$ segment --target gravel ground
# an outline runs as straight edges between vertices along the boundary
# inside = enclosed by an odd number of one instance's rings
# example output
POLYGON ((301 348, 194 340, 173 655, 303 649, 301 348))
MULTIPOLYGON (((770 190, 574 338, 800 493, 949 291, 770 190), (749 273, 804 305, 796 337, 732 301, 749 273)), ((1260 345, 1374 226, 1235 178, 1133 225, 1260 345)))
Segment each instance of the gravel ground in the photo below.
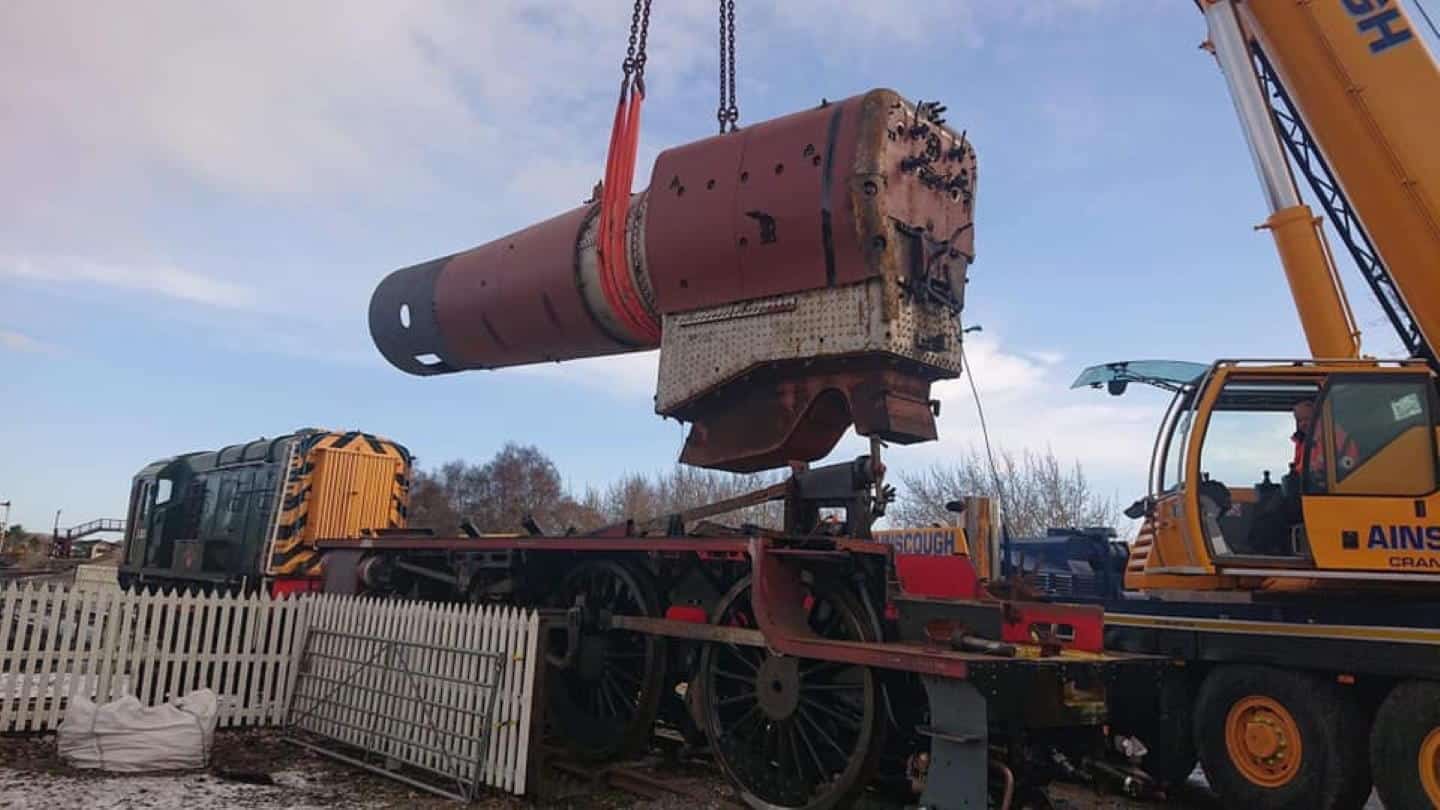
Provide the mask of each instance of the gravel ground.
MULTIPOLYGON (((116 775, 68 767, 57 755, 54 735, 0 735, 0 808, 11 810, 185 810, 199 808, 387 810, 429 810, 461 808, 459 803, 327 758, 285 741, 275 730, 217 731, 209 769, 203 772, 133 775, 116 775)), ((700 810, 724 807, 728 789, 708 774, 698 775, 692 771, 670 774, 699 796, 676 796, 654 801, 639 800, 629 794, 555 773, 545 781, 549 797, 534 801, 488 792, 473 807, 485 810, 519 810, 523 808, 572 808, 584 810, 637 807, 649 810, 700 810)))
MULTIPOLYGON (((0 735, 0 808, 20 810, 189 810, 196 808, 240 808, 262 810, 329 808, 348 810, 430 810, 458 808, 460 804, 322 756, 282 740, 277 730, 225 730, 216 734, 211 766, 207 771, 165 774, 116 775, 71 768, 57 756, 54 735, 0 735)), ((681 763, 647 762, 645 771, 682 786, 687 794, 649 800, 553 771, 545 778, 547 797, 524 799, 489 792, 474 806, 483 810, 521 810, 525 808, 574 808, 578 810, 607 810, 632 807, 647 810, 718 810, 735 807, 734 794, 710 765, 689 760, 681 763)), ((1200 773, 1162 799, 1138 800, 1096 793, 1092 788, 1070 785, 1053 785, 1048 793, 1058 810, 1227 810, 1207 789, 1200 773)), ((1384 810, 1373 796, 1366 810, 1384 810)))

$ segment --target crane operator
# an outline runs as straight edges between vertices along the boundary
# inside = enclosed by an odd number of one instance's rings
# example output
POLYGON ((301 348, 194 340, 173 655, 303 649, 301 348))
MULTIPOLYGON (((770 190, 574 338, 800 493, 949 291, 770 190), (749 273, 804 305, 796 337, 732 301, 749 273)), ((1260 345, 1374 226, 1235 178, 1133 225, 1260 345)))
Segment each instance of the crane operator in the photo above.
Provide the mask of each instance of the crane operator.
MULTIPOLYGON (((1301 400, 1292 407, 1297 428, 1291 438, 1294 445, 1294 453, 1290 468, 1291 473, 1298 476, 1305 466, 1308 443, 1308 488, 1312 491, 1325 491, 1327 478, 1326 473, 1327 465, 1324 448, 1319 440, 1312 442, 1308 441, 1315 424, 1316 402, 1312 400, 1301 400)), ((1352 469, 1358 461, 1358 450, 1355 443, 1336 421, 1332 426, 1337 462, 1342 474, 1352 469)))

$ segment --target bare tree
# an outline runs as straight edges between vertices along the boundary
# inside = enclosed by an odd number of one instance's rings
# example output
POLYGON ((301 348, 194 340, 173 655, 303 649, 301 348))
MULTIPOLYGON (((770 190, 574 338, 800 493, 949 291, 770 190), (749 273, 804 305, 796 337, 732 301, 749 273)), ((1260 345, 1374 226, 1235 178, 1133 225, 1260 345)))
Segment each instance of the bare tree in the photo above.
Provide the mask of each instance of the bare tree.
MULTIPOLYGON (((630 474, 613 483, 606 489, 602 500, 604 512, 609 519, 616 522, 630 518, 645 519, 668 515, 738 496, 773 483, 774 477, 761 474, 731 474, 679 465, 667 471, 650 476, 630 474)), ((716 516, 712 520, 738 525, 743 523, 776 528, 780 521, 780 513, 774 504, 751 507, 716 516)))
POLYGON ((446 464, 433 471, 417 470, 412 473, 407 524, 416 528, 430 528, 442 533, 448 533, 456 530, 461 520, 461 494, 464 490, 462 478, 467 468, 465 463, 457 460, 446 464))
MULTIPOLYGON (((488 463, 477 465, 455 460, 432 471, 416 471, 411 482, 409 525, 451 534, 468 517, 484 532, 517 532, 528 515, 548 532, 584 531, 631 519, 642 521, 661 517, 736 496, 769 484, 775 479, 764 475, 733 475, 679 465, 666 472, 653 475, 627 474, 602 489, 590 487, 578 498, 567 491, 556 465, 536 447, 507 444, 488 463)), ((747 524, 775 527, 780 523, 780 510, 773 504, 756 506, 711 518, 736 525, 747 524)))
POLYGON ((576 501, 566 492, 556 465, 536 447, 508 443, 485 465, 468 464, 459 460, 446 463, 433 472, 417 471, 413 476, 410 501, 409 525, 434 529, 443 533, 454 532, 462 520, 469 517, 481 531, 493 532, 519 531, 526 516, 531 516, 544 530, 560 533, 572 528, 590 528, 600 522, 599 510, 576 501))
POLYGON ((954 525, 961 517, 945 510, 946 503, 967 496, 1000 497, 1005 523, 1013 537, 1038 536, 1051 527, 1113 526, 1121 518, 1116 499, 1099 494, 1091 485, 1078 461, 1066 466, 1048 448, 1043 454, 1026 450, 1018 457, 1011 451, 1001 450, 996 454, 994 475, 984 453, 972 447, 949 464, 937 464, 919 471, 901 472, 899 498, 890 510, 892 522, 899 526, 954 525))
POLYGON ((569 499, 556 465, 536 447, 507 443, 480 471, 477 482, 478 501, 468 510, 479 527, 494 531, 508 531, 518 529, 528 515, 548 529, 559 520, 561 503, 569 499))
POLYGON ((624 476, 606 486, 601 497, 601 513, 608 522, 617 522, 628 519, 645 519, 657 516, 664 510, 650 481, 645 475, 631 473, 624 476))

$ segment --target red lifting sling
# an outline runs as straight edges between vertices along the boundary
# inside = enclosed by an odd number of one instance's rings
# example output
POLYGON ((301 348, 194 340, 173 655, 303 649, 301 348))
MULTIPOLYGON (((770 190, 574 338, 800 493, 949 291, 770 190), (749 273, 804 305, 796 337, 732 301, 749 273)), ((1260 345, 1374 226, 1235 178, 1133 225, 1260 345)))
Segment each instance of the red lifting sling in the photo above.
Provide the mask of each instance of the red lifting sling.
POLYGON ((654 314, 641 297, 630 271, 626 237, 630 192, 634 176, 644 90, 643 78, 638 72, 632 77, 628 70, 622 84, 613 124, 601 196, 597 242, 602 292, 613 310, 636 339, 653 344, 660 339, 660 326, 654 314))

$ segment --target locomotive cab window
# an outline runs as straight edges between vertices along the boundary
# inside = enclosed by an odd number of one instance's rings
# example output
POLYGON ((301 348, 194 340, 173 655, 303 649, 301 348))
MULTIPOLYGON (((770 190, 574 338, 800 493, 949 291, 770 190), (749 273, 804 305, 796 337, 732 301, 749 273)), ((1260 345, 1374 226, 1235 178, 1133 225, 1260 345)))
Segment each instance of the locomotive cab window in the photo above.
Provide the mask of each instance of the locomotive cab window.
POLYGON ((171 499, 173 487, 173 482, 169 479, 161 478, 156 481, 154 500, 154 504, 157 506, 165 505, 171 499))

